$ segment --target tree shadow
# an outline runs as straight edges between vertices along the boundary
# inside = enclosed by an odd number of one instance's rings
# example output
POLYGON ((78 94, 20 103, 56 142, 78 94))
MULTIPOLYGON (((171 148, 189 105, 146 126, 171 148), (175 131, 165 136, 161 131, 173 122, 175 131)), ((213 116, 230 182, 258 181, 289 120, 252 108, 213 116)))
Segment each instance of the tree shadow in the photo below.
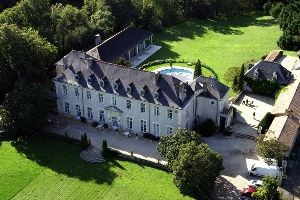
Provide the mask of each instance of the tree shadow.
POLYGON ((126 170, 118 161, 112 159, 102 163, 92 164, 85 161, 81 160, 79 156, 79 152, 80 148, 78 146, 61 141, 53 139, 40 136, 30 136, 32 137, 21 138, 17 139, 12 142, 12 146, 14 146, 18 152, 24 155, 29 159, 60 174, 64 174, 70 177, 75 177, 83 181, 94 181, 99 184, 112 184, 114 180, 118 175, 112 168, 115 168, 115 166, 122 170, 126 170))
POLYGON ((235 200, 239 199, 240 195, 240 191, 231 183, 228 180, 221 176, 219 176, 216 181, 215 183, 214 192, 212 196, 212 199, 215 200, 223 200, 221 199, 228 200, 235 200))

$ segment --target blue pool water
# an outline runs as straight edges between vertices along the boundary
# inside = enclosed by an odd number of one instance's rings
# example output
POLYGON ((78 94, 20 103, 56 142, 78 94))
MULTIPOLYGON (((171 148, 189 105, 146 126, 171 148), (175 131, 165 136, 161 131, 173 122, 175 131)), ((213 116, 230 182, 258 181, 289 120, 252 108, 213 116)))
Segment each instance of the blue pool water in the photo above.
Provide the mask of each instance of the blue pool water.
POLYGON ((179 68, 173 68, 169 69, 164 69, 160 71, 158 71, 162 74, 170 75, 179 79, 185 82, 191 82, 193 79, 194 73, 188 70, 183 69, 179 68))

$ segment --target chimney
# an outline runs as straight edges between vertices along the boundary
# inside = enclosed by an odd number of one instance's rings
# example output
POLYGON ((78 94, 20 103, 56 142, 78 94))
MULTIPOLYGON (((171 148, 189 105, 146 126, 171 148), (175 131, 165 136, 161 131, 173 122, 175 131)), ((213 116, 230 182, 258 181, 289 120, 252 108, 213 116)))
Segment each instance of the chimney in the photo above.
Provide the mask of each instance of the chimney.
POLYGON ((287 109, 285 111, 285 116, 289 116, 292 111, 293 110, 287 109))
POLYGON ((208 92, 208 84, 206 80, 203 82, 203 92, 208 92))
POLYGON ((87 61, 88 67, 91 67, 93 63, 93 58, 87 58, 87 61))
POLYGON ((100 34, 96 34, 95 37, 95 45, 97 46, 101 44, 102 43, 100 34))
POLYGON ((159 72, 155 74, 154 83, 156 85, 157 85, 160 77, 160 73, 159 72))

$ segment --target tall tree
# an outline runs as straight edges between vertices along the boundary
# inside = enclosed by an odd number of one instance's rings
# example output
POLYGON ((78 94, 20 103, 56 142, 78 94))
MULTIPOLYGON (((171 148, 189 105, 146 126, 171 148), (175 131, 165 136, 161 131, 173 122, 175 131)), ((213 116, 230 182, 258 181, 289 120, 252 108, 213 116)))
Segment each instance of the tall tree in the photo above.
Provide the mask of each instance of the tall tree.
POLYGON ((83 9, 87 14, 89 16, 90 26, 93 29, 94 33, 101 34, 102 37, 106 37, 110 36, 113 32, 115 25, 115 19, 113 15, 112 14, 110 7, 106 4, 104 0, 85 0, 83 9))
POLYGON ((205 200, 211 199, 211 194, 214 188, 215 180, 219 176, 220 172, 223 168, 222 164, 223 160, 221 156, 217 153, 210 150, 207 144, 200 144, 200 145, 195 142, 191 142, 181 146, 178 157, 174 162, 172 167, 174 176, 174 184, 178 187, 182 194, 187 195, 196 199, 201 199, 205 200))
POLYGON ((274 159, 278 162, 276 163, 281 163, 282 159, 283 159, 285 154, 288 149, 288 147, 278 140, 274 138, 267 140, 265 140, 265 136, 260 136, 257 141, 256 150, 259 156, 261 156, 267 164, 271 165, 273 162, 272 160, 274 159))
POLYGON ((239 90, 242 90, 243 89, 244 81, 244 79, 245 69, 244 62, 241 67, 241 68, 238 81, 238 86, 239 90))
POLYGON ((11 8, 4 10, 0 15, 0 22, 3 23, 15 24, 19 26, 19 27, 23 27, 32 28, 38 31, 41 35, 41 36, 45 37, 49 40, 52 41, 52 26, 50 16, 50 0, 22 0, 15 6, 11 8))
POLYGON ((93 40, 93 36, 91 30, 89 26, 89 22, 88 17, 85 12, 74 7, 70 5, 63 6, 62 4, 57 4, 52 7, 51 17, 54 24, 55 36, 55 41, 59 48, 60 54, 64 54, 68 52, 73 49, 77 49, 80 50, 85 48, 86 44, 90 44, 92 42, 85 40, 93 40))
POLYGON ((161 156, 165 157, 168 161, 169 166, 171 167, 173 163, 178 157, 179 151, 182 145, 193 141, 197 144, 201 144, 200 137, 197 133, 193 131, 189 131, 185 129, 178 129, 174 135, 170 136, 165 136, 161 137, 159 144, 157 148, 161 156))
POLYGON ((46 70, 51 66, 55 59, 56 55, 56 48, 44 39, 39 36, 38 32, 31 29, 21 29, 14 25, 2 24, 0 27, 0 82, 1 84, 0 89, 1 105, 2 103, 0 114, 0 129, 10 132, 21 133, 31 130, 38 126, 43 114, 46 114, 51 108, 48 97, 46 70))
POLYGON ((194 75, 194 79, 202 75, 202 69, 201 62, 202 61, 198 60, 195 65, 194 75))
POLYGON ((14 89, 7 94, 4 100, 3 105, 2 111, 0 113, 1 120, 0 121, 0 128, 5 131, 11 133, 26 134, 33 131, 37 128, 39 128, 43 121, 43 117, 53 109, 54 103, 48 97, 48 91, 47 87, 43 84, 30 82, 26 80, 18 79, 15 84, 14 89))

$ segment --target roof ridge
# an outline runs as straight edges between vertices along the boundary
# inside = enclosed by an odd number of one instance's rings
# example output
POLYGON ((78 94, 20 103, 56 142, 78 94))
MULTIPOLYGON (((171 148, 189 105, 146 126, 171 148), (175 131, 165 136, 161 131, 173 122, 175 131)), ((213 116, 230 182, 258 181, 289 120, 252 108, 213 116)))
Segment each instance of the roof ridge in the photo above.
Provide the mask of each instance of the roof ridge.
POLYGON ((131 25, 129 26, 115 34, 110 37, 102 42, 102 43, 94 47, 95 48, 97 48, 102 45, 106 43, 118 35, 122 33, 131 27, 134 27, 131 25))

